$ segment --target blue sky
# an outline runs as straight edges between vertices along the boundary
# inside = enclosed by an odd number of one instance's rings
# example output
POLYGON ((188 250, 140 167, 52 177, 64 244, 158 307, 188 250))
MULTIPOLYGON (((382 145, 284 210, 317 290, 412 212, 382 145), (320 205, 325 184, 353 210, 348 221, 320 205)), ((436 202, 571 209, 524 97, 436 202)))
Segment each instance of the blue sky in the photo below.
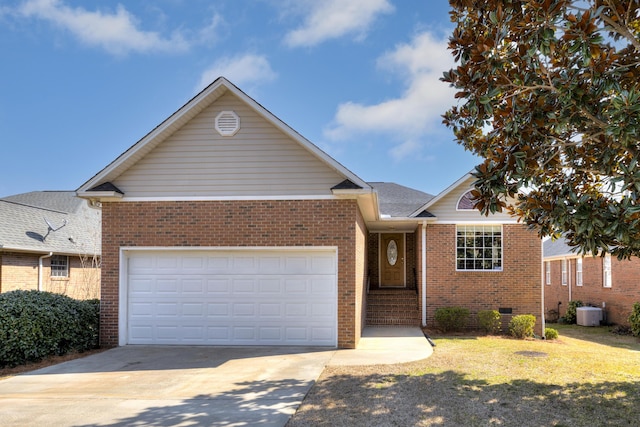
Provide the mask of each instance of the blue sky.
POLYGON ((220 75, 226 77, 255 100, 364 180, 394 182, 436 194, 472 169, 480 161, 454 142, 451 131, 441 124, 441 116, 454 102, 452 89, 437 79, 454 64, 445 44, 452 29, 447 0, 171 0, 137 1, 4 0, 0 7, 0 196, 39 190, 75 190, 220 75))

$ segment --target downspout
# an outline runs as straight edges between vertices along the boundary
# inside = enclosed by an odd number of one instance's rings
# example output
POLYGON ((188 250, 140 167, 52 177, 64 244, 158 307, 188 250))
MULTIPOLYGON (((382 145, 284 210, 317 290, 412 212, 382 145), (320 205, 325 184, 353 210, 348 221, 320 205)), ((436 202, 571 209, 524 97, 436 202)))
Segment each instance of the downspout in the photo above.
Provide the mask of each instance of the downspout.
POLYGON ((422 314, 422 326, 426 326, 426 280, 427 276, 426 271, 426 226, 426 221, 423 221, 422 224, 421 236, 422 252, 422 266, 421 271, 422 293, 422 314))
MULTIPOLYGON (((545 331, 546 327, 545 314, 545 289, 546 279, 545 264, 544 257, 541 257, 541 274, 540 278, 541 288, 541 326, 542 328, 541 335, 543 339, 546 339, 545 331)), ((544 246, 541 238, 541 253, 544 253, 544 246)))
POLYGON ((43 255, 39 257, 39 261, 38 282, 38 291, 42 291, 43 275, 43 259, 46 258, 52 257, 53 253, 54 252, 49 252, 49 254, 47 255, 43 255))

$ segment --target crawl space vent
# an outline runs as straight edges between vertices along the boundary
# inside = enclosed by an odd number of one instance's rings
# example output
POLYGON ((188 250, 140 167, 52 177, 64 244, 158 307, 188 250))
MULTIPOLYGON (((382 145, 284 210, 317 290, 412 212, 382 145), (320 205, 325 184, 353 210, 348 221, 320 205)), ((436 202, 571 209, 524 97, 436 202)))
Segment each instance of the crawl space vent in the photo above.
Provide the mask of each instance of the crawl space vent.
POLYGON ((236 134, 240 128, 240 119, 238 115, 233 111, 222 111, 216 116, 215 123, 215 128, 218 133, 222 136, 232 136, 236 134))

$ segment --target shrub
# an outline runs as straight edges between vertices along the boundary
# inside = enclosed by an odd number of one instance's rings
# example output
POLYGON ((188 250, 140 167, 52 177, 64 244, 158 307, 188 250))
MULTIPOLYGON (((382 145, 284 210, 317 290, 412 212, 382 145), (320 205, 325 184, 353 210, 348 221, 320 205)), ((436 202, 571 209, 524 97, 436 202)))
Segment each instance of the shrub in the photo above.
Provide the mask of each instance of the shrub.
POLYGON ((454 331, 458 331, 463 329, 467 326, 470 314, 468 309, 460 307, 442 307, 435 310, 435 322, 443 332, 454 331))
POLYGON ((633 306, 632 312, 628 319, 630 326, 632 334, 636 336, 640 337, 640 302, 636 302, 633 306))
POLYGON ((559 335, 557 330, 556 329, 547 327, 546 329, 545 327, 545 338, 548 340, 553 340, 557 339, 559 335))
POLYGON ((518 315, 513 317, 509 323, 509 330, 512 336, 517 338, 522 339, 534 336, 534 329, 536 318, 534 315, 518 315))
POLYGON ((496 310, 482 310, 478 312, 478 322, 480 329, 489 334, 495 334, 499 332, 501 328, 501 314, 496 310))
POLYGON ((63 295, 47 292, 21 290, 0 294, 0 367, 17 365, 32 361, 37 361, 49 355, 61 355, 71 351, 82 351, 98 347, 99 317, 99 300, 79 301, 63 295))
POLYGON ((577 309, 578 307, 582 307, 583 305, 582 301, 578 300, 574 300, 576 301, 569 301, 566 312, 564 318, 567 324, 575 324, 577 319, 577 309))

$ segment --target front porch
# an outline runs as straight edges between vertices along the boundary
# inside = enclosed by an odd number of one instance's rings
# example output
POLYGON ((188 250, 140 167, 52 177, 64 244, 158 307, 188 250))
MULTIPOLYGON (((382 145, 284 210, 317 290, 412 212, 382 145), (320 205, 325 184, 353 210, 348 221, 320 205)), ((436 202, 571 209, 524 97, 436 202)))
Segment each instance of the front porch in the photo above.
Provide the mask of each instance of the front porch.
POLYGON ((366 326, 420 326, 420 304, 418 291, 416 233, 412 232, 381 232, 369 234, 368 245, 368 279, 366 307, 366 326))

